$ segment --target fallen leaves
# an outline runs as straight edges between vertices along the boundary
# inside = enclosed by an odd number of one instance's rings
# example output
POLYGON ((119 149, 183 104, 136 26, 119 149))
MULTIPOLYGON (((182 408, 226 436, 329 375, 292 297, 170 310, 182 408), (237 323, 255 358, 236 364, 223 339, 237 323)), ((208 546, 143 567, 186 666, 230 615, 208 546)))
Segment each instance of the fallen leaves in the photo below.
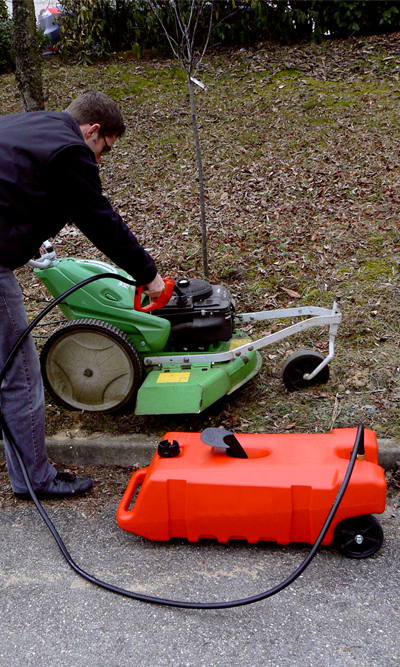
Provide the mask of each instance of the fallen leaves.
MULTIPOLYGON (((331 306, 334 298, 340 297, 344 317, 338 333, 328 388, 334 396, 339 386, 346 388, 335 425, 347 425, 369 416, 360 408, 353 408, 352 393, 368 394, 374 387, 400 388, 399 352, 400 244, 398 218, 400 207, 400 176, 394 159, 400 150, 398 111, 400 72, 397 35, 286 46, 265 44, 262 48, 242 51, 212 50, 199 74, 208 91, 195 93, 205 181, 209 260, 212 282, 226 284, 236 299, 239 312, 285 307, 290 304, 331 306)), ((73 95, 99 81, 104 91, 118 96, 127 124, 127 132, 100 167, 105 192, 144 245, 152 250, 161 274, 202 276, 197 172, 186 83, 173 60, 136 62, 118 58, 86 68, 60 65, 56 58, 44 64, 49 109, 62 110, 73 95)), ((238 427, 280 429, 289 421, 287 430, 327 430, 332 417, 331 401, 318 400, 317 388, 288 397, 278 377, 286 351, 306 347, 327 353, 327 330, 308 331, 266 351, 261 375, 237 394, 225 399, 194 422, 178 418, 175 426, 202 427, 201 419, 238 427), (261 397, 272 416, 267 423, 261 397)), ((59 254, 86 257, 104 257, 73 227, 65 227, 54 241, 59 254)), ((141 420, 130 416, 97 418, 97 428, 134 430, 171 428, 171 420, 141 420)), ((31 317, 48 295, 25 268, 18 272, 31 317)), ((18 110, 12 76, 1 77, 0 104, 2 114, 18 110)), ((400 431, 394 412, 383 402, 374 415, 392 433, 400 431)), ((61 410, 54 423, 68 422, 68 415, 61 410)), ((96 419, 84 414, 83 424, 92 425, 96 419)))
POLYGON ((283 287, 284 286, 279 286, 279 289, 286 293, 286 294, 292 298, 296 299, 300 299, 301 297, 301 295, 297 292, 291 289, 283 287))

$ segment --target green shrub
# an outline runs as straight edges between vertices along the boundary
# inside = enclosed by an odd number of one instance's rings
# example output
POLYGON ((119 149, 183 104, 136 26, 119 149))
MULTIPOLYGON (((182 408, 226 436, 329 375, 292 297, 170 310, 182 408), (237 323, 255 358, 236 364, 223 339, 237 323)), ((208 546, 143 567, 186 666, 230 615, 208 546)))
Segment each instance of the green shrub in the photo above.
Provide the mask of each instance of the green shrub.
POLYGON ((12 51, 12 20, 8 13, 7 6, 4 0, 0 0, 0 74, 12 71, 14 68, 14 61, 12 51))
POLYGON ((145 0, 64 0, 63 7, 65 12, 61 26, 61 40, 60 51, 62 55, 77 54, 81 62, 90 62, 92 58, 102 57, 116 51, 131 50, 139 57, 144 48, 160 49, 158 47, 166 48, 166 42, 156 18, 149 8, 145 0))
POLYGON ((363 35, 382 34, 395 31, 400 29, 400 7, 398 2, 382 0, 368 0, 350 1, 332 0, 328 2, 318 2, 318 17, 316 30, 321 36, 329 31, 330 37, 347 37, 351 35, 363 35))
MULTIPOLYGON (((246 46, 267 40, 273 40, 288 43, 305 39, 310 40, 322 39, 326 36, 333 37, 345 37, 356 34, 365 35, 400 30, 400 3, 387 0, 277 0, 273 3, 262 0, 216 0, 210 45, 246 46)), ((83 62, 117 51, 132 50, 138 58, 144 49, 152 49, 158 52, 170 53, 162 28, 146 0, 63 0, 63 6, 66 13, 62 23, 61 54, 76 53, 83 62)), ((173 1, 179 1, 184 15, 189 15, 190 0, 158 0, 159 11, 163 22, 173 35, 173 1)), ((198 27, 197 35, 199 43, 203 43, 208 29, 209 9, 206 4, 203 18, 198 27)))

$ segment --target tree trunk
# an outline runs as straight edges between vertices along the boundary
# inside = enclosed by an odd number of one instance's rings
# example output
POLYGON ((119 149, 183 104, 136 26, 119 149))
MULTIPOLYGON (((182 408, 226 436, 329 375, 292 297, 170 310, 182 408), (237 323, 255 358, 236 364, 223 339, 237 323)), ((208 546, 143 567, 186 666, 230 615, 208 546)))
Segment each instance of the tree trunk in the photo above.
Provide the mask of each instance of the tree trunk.
POLYGON ((205 210, 204 185, 203 179, 202 160, 198 132, 194 93, 194 87, 189 73, 189 88, 190 92, 191 114, 192 124, 194 136, 198 169, 199 187, 201 221, 202 243, 203 272, 206 279, 209 277, 207 253, 206 219, 205 210))
POLYGON ((16 66, 16 73, 15 73, 20 100, 21 110, 27 112, 40 110, 44 109, 44 103, 40 55, 38 51, 37 29, 34 4, 33 0, 13 0, 13 49, 16 66))

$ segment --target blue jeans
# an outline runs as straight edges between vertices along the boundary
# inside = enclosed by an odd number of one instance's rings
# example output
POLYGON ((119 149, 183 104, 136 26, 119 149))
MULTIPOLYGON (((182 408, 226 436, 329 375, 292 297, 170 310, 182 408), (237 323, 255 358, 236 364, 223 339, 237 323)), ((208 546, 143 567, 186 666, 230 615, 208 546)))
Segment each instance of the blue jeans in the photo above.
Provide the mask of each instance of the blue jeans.
MULTIPOLYGON (((24 462, 34 490, 42 490, 56 475, 55 468, 47 461, 45 438, 44 395, 38 356, 33 340, 29 335, 20 348, 6 374, 0 389, 0 406, 5 421, 13 437, 24 462)), ((0 265, 0 369, 2 368, 10 352, 18 338, 28 326, 22 295, 17 281, 12 271, 0 265)), ((13 491, 19 493, 27 493, 26 487, 20 467, 5 434, 3 433, 8 471, 13 491)))

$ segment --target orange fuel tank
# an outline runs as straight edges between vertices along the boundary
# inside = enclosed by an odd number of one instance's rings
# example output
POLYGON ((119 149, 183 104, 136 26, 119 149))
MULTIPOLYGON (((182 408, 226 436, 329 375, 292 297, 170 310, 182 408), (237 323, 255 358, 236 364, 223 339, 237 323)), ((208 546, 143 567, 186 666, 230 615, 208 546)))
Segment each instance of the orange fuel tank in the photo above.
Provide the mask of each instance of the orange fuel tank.
MULTIPOLYGON (((347 468, 357 429, 334 429, 328 434, 233 434, 219 429, 206 429, 203 434, 174 432, 165 434, 149 467, 138 470, 131 478, 117 511, 117 522, 121 528, 151 540, 168 540, 172 538, 186 538, 193 543, 203 538, 213 538, 223 543, 233 539, 247 540, 250 544, 268 540, 283 545, 295 542, 315 543, 338 492, 347 468), (239 452, 234 453, 232 437, 237 441, 239 452)), ((366 429, 364 433, 365 460, 357 460, 346 493, 322 544, 331 544, 335 526, 343 519, 385 511, 386 483, 383 470, 378 464, 378 449, 375 433, 366 429)))

